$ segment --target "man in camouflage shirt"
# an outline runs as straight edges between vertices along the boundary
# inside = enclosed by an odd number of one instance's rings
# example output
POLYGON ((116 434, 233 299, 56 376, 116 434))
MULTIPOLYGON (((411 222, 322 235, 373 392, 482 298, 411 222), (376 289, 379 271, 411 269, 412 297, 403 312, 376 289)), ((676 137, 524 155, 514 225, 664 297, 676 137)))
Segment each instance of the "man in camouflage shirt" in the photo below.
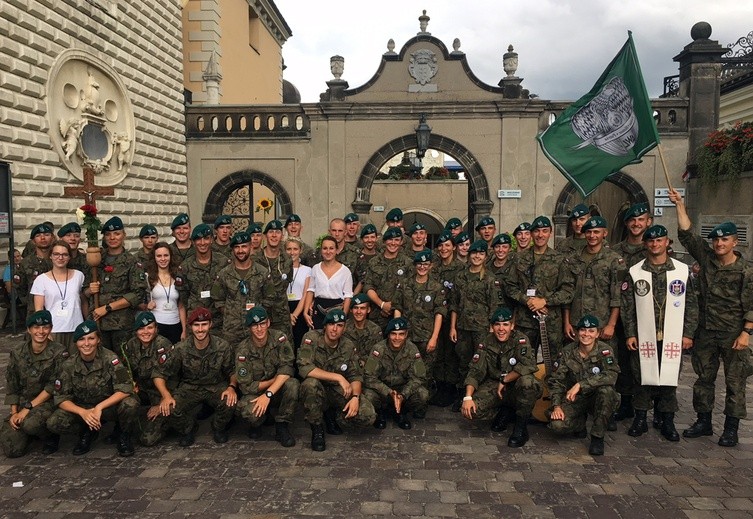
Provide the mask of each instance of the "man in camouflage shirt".
POLYGON ((190 238, 191 234, 191 226, 189 217, 186 213, 182 213, 175 217, 171 224, 171 228, 172 234, 175 239, 170 245, 171 254, 177 264, 180 264, 193 255, 195 251, 190 238))
POLYGON ((352 297, 349 315, 347 319, 343 336, 353 342, 358 354, 360 367, 363 367, 371 352, 374 345, 382 340, 382 332, 376 324, 368 318, 371 308, 371 303, 369 297, 362 293, 357 293, 352 297))
POLYGON ((372 224, 367 224, 362 228, 360 236, 362 246, 359 251, 359 255, 356 264, 354 293, 362 291, 367 271, 368 264, 371 259, 379 253, 377 246, 377 232, 376 227, 372 224))
POLYGON ((570 228, 571 235, 560 241, 556 245, 556 250, 566 256, 574 254, 579 254, 585 245, 585 237, 582 231, 582 226, 587 222, 590 217, 590 210, 585 204, 578 204, 571 210, 568 220, 568 224, 570 228))
MULTIPOLYGON (((232 235, 232 218, 228 215, 221 215, 214 221, 214 239, 211 244, 212 251, 227 257, 231 255, 232 253, 230 242, 232 235)), ((192 232, 192 238, 195 247, 196 243, 192 232)))
POLYGON ((363 290, 370 298, 374 306, 370 317, 382 330, 393 314, 394 301, 400 288, 410 276, 412 263, 408 257, 401 253, 402 233, 399 227, 390 227, 383 235, 384 251, 374 256, 369 262, 364 283, 363 290))
POLYGON ((266 269, 266 280, 264 287, 261 304, 266 310, 273 324, 274 328, 281 331, 287 335, 292 337, 292 327, 290 317, 290 309, 287 296, 288 287, 293 277, 293 266, 291 257, 281 248, 283 232, 283 224, 278 220, 271 220, 265 227, 266 244, 260 249, 254 257, 254 262, 266 269))
POLYGON ((139 239, 143 246, 133 253, 139 268, 145 271, 148 263, 152 260, 153 251, 158 241, 159 241, 158 232, 155 226, 150 224, 147 224, 142 227, 139 233, 139 239))
POLYGON ((34 245, 33 252, 23 259, 14 274, 14 280, 19 298, 26 298, 27 304, 27 315, 24 317, 29 317, 34 311, 34 305, 33 296, 30 291, 36 277, 52 269, 52 263, 49 256, 51 251, 52 241, 52 228, 45 224, 39 224, 34 227, 30 234, 30 240, 34 245))

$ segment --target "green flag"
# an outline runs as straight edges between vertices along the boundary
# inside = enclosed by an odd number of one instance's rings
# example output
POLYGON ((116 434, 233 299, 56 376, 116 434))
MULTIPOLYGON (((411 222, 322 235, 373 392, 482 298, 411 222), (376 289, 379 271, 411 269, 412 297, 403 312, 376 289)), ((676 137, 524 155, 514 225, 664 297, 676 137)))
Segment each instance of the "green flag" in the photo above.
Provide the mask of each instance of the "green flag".
POLYGON ((609 175, 627 165, 640 162, 640 157, 659 144, 659 139, 649 98, 641 72, 631 33, 629 32, 628 40, 603 73, 590 92, 563 111, 553 124, 537 137, 544 154, 585 197, 596 189, 609 175))

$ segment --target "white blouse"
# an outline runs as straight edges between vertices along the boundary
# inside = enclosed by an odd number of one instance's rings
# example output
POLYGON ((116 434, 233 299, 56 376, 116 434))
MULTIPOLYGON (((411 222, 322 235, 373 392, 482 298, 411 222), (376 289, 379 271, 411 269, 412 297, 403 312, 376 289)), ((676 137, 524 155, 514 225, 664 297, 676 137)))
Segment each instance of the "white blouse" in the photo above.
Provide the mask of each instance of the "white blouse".
POLYGON ((292 301, 298 301, 302 299, 304 295, 304 290, 306 281, 311 275, 312 268, 305 265, 301 265, 298 267, 294 267, 293 278, 288 288, 288 299, 292 301))
POLYGON ((340 269, 330 278, 325 275, 321 268, 321 263, 317 263, 312 269, 311 280, 308 291, 314 293, 315 297, 330 299, 341 299, 352 298, 353 294, 352 277, 352 273, 345 265, 341 265, 340 269))

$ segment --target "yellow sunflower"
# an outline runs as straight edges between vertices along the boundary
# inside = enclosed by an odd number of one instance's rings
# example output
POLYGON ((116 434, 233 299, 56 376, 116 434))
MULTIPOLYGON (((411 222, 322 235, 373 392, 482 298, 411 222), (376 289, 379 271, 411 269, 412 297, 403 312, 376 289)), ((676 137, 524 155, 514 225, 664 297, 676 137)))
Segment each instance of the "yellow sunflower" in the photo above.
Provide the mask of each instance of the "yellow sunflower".
POLYGON ((271 199, 263 198, 258 201, 255 211, 256 212, 264 211, 265 215, 268 214, 273 207, 274 203, 271 199))

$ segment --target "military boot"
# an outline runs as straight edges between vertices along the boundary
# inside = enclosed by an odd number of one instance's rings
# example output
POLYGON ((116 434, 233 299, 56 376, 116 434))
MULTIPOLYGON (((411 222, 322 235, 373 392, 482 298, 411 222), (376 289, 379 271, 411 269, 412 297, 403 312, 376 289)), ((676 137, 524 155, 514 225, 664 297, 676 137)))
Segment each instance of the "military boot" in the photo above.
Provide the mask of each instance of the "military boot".
POLYGON ((613 415, 614 420, 618 422, 628 418, 634 417, 634 409, 632 403, 632 395, 621 395, 621 399, 620 404, 617 410, 613 415))
POLYGON ((508 441, 508 446, 514 448, 523 447, 529 439, 527 428, 528 416, 522 417, 517 415, 513 431, 513 432, 508 441))
POLYGON ((311 446, 312 450, 320 452, 325 450, 326 448, 325 432, 323 424, 311 424, 312 435, 311 442, 311 446))
POLYGON ((400 413, 395 413, 395 421, 398 426, 399 427, 404 430, 412 429, 412 424, 408 418, 406 413, 402 412, 400 413))
POLYGON ((373 425, 375 428, 381 430, 386 428, 386 424, 387 420, 386 415, 386 411, 383 407, 377 410, 377 415, 373 425))
POLYGON ((725 447, 733 447, 737 445, 738 441, 738 436, 739 418, 726 416, 724 426, 724 430, 718 441, 718 445, 725 447))
POLYGON ((326 432, 331 435, 342 435, 343 432, 336 420, 336 413, 334 409, 330 409, 324 412, 324 419, 326 428, 326 432))
POLYGON ((118 437, 117 447, 117 451, 120 457, 129 457, 133 455, 135 451, 131 439, 130 434, 126 432, 121 431, 118 437))
POLYGON ((293 447, 296 443, 294 439, 289 430, 288 424, 284 422, 276 422, 275 425, 276 434, 275 435, 276 440, 284 447, 293 447))
POLYGON ((507 427, 508 423, 513 419, 515 415, 515 410, 507 406, 502 406, 497 413, 494 418, 491 425, 491 430, 495 432, 500 432, 504 431, 507 427))
POLYGON ((648 431, 647 418, 647 411, 643 410, 635 410, 635 414, 633 422, 627 433, 629 436, 636 437, 640 436, 648 431))
POLYGON ((675 413, 671 412, 662 413, 662 419, 661 434, 669 441, 678 442, 680 438, 678 431, 676 429, 674 422, 674 417, 675 413))
POLYGON ((47 436, 44 440, 42 451, 43 454, 48 455, 52 454, 58 451, 59 445, 60 436, 56 434, 52 434, 47 436))
POLYGON ((91 449, 91 445, 98 435, 98 432, 91 430, 87 427, 85 431, 80 435, 79 440, 74 448, 72 452, 75 455, 80 455, 88 453, 91 449))
POLYGON ((705 412, 703 413, 697 413, 697 420, 691 426, 683 432, 683 437, 690 438, 696 438, 702 436, 709 436, 713 435, 712 416, 712 412, 705 412))
POLYGON ((593 456, 600 456, 604 454, 604 442, 603 438, 599 438, 591 435, 591 442, 589 448, 589 454, 593 456))

